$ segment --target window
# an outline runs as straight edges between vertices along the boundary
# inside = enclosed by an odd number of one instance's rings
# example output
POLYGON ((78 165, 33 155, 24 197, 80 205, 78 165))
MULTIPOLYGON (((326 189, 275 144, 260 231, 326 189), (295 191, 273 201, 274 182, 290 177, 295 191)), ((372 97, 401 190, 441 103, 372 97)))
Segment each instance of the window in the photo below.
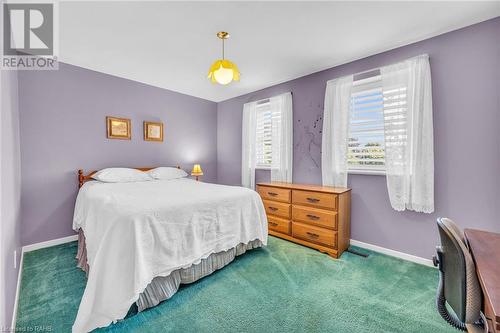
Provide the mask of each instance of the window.
POLYGON ((398 158, 401 162, 404 158, 397 148, 406 145, 407 138, 406 127, 406 87, 398 86, 391 88, 382 89, 381 76, 376 76, 371 78, 360 80, 354 83, 351 98, 351 105, 349 127, 348 152, 348 167, 350 172, 369 173, 385 173, 385 166, 386 146, 391 148, 393 160, 398 158))
POLYGON ((278 160, 279 156, 273 156, 272 143, 273 145, 273 133, 277 134, 281 119, 279 110, 272 110, 270 101, 263 101, 257 105, 256 110, 256 168, 268 169, 278 164, 278 160))
POLYGON ((348 167, 351 172, 383 173, 385 169, 385 149, 384 126, 384 96, 382 89, 380 76, 370 78, 356 81, 353 86, 353 91, 351 97, 351 105, 349 125, 348 154, 348 167))
POLYGON ((270 169, 271 181, 292 182, 293 152, 293 114, 292 93, 288 92, 262 100, 246 103, 243 106, 242 129, 242 185, 251 189, 255 188, 255 169, 270 169))

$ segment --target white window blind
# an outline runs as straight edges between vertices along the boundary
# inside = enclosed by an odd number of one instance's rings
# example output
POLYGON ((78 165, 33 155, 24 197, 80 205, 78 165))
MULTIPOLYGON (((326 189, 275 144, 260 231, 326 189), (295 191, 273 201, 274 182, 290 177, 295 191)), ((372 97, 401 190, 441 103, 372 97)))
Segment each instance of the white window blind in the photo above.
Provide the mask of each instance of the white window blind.
POLYGON ((280 161, 275 160, 280 156, 273 156, 272 151, 273 133, 279 133, 279 128, 281 120, 281 115, 279 110, 271 110, 271 106, 269 102, 266 101, 257 105, 256 116, 256 168, 270 168, 280 161))
POLYGON ((348 167, 350 171, 378 171, 383 172, 385 169, 385 150, 384 127, 384 95, 382 91, 380 76, 355 82, 351 98, 351 107, 349 125, 348 154, 348 167))
POLYGON ((407 100, 406 87, 398 86, 382 89, 380 75, 355 82, 351 99, 351 106, 349 126, 348 157, 348 166, 350 171, 368 171, 383 172, 385 168, 385 161, 386 147, 392 147, 393 157, 400 160, 397 164, 403 164, 405 158, 403 148, 399 153, 397 147, 405 147, 407 143, 406 115, 407 100))

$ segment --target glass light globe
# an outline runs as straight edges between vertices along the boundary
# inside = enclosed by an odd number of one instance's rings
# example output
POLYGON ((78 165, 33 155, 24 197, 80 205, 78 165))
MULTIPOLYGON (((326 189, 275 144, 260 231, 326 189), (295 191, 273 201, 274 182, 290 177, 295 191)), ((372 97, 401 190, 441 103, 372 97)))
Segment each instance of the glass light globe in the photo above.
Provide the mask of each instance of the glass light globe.
POLYGON ((215 76, 215 80, 220 84, 225 85, 229 84, 233 79, 234 74, 233 73, 233 69, 231 68, 226 68, 222 66, 222 63, 218 69, 214 71, 213 75, 215 76))
POLYGON ((239 81, 240 74, 238 69, 236 65, 230 61, 223 59, 219 59, 213 63, 209 70, 208 77, 213 83, 218 83, 222 85, 226 85, 233 81, 239 81))

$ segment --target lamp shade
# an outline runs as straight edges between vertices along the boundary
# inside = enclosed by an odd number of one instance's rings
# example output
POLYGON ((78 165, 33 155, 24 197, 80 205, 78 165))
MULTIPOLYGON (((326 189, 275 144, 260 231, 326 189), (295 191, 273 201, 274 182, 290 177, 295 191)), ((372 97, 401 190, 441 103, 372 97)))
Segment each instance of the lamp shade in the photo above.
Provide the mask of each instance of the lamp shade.
POLYGON ((239 81, 240 74, 238 69, 236 65, 230 61, 225 59, 221 59, 214 62, 211 67, 208 74, 208 79, 209 77, 214 84, 216 82, 223 85, 227 85, 232 81, 239 81))
POLYGON ((192 172, 191 170, 191 175, 194 176, 202 176, 203 174, 203 172, 201 168, 200 164, 195 164, 193 167, 192 172))

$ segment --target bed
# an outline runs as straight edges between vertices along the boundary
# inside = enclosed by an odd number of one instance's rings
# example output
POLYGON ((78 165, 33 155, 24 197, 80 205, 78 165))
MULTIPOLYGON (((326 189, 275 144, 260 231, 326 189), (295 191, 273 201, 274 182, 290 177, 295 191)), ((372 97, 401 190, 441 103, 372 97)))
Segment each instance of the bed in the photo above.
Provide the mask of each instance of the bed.
MULTIPOLYGON (((173 296, 181 284, 191 283, 227 265, 237 256, 249 250, 267 245, 267 221, 262 201, 256 192, 246 188, 205 183, 186 178, 128 183, 103 183, 92 179, 93 172, 86 175, 79 169, 78 176, 80 190, 76 199, 73 227, 79 234, 79 242, 77 258, 78 265, 87 273, 87 283, 73 327, 73 332, 87 332, 99 327, 104 327, 125 317, 132 305, 136 304, 139 312, 173 296)), ((150 168, 136 168, 147 172, 150 168)))

